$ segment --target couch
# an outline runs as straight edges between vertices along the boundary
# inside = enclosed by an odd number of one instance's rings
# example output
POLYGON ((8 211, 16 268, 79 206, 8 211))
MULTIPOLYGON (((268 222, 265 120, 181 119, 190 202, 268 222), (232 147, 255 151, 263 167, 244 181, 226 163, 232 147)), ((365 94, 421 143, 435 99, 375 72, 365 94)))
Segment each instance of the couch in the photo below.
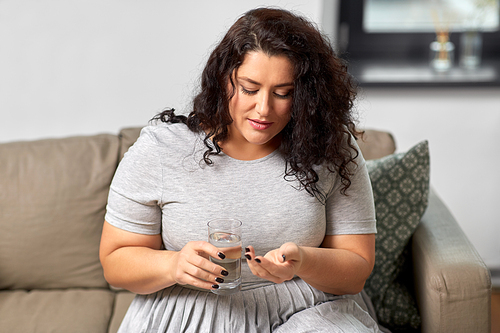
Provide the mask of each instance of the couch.
MULTIPOLYGON (((105 134, 0 144, 0 332, 86 332, 100 333, 116 331, 134 294, 111 287, 104 278, 98 255, 100 237, 109 186, 117 165, 128 148, 138 137, 140 128, 126 128, 117 135, 105 134)), ((487 268, 437 193, 431 188, 428 195, 428 205, 406 247, 410 254, 411 276, 407 278, 409 288, 414 296, 421 322, 417 331, 428 332, 490 332, 490 306, 491 284, 487 268)), ((367 131, 365 138, 359 144, 365 156, 376 159, 395 152, 394 140, 385 132, 367 131)))

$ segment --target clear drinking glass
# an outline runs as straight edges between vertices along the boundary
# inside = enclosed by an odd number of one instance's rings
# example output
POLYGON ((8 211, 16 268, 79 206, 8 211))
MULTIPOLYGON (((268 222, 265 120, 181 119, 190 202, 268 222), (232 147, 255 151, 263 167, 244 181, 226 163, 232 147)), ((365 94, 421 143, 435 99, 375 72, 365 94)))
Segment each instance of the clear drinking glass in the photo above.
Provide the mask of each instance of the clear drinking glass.
POLYGON ((224 283, 220 283, 218 289, 212 290, 213 293, 221 295, 229 295, 237 292, 241 290, 241 261, 242 251, 241 228, 242 222, 236 219, 224 218, 208 221, 208 228, 209 242, 225 254, 225 259, 210 257, 211 261, 225 268, 229 275, 224 277, 224 283))
POLYGON ((460 51, 461 49, 460 58, 460 66, 466 69, 477 69, 480 65, 481 61, 482 41, 482 36, 481 32, 477 31, 466 31, 461 34, 460 41, 460 51))

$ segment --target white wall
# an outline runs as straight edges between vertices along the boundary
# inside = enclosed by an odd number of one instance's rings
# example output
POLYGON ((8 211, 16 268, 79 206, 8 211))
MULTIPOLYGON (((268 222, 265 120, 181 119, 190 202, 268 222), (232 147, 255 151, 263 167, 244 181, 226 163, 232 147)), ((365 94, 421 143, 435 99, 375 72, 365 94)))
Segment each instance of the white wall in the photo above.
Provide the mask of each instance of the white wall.
POLYGON ((144 125, 155 114, 168 106, 185 112, 203 64, 212 48, 234 21, 247 10, 260 6, 278 6, 300 12, 318 23, 321 13, 321 0, 248 0, 244 1, 224 0, 189 0, 177 1, 155 0, 140 1, 132 0, 1 0, 0 5, 0 142, 103 132, 116 133, 121 127, 144 125))
POLYGON ((406 151, 421 140, 429 140, 431 171, 431 183, 448 206, 466 234, 490 268, 500 268, 500 166, 500 88, 464 88, 394 89, 366 88, 360 95, 358 106, 365 127, 387 129, 393 133, 396 139, 399 151, 406 151))
MULTIPOLYGON (((151 0, 1 0, 0 5, 0 142, 105 132, 116 133, 121 127, 142 125, 167 105, 186 112, 203 63, 212 47, 237 17, 247 10, 262 5, 275 5, 301 12, 316 22, 326 19, 322 8, 335 8, 338 0, 283 0, 263 1, 205 0, 179 1, 151 0)), ((500 174, 497 170, 500 163, 500 133, 500 89, 367 89, 360 95, 359 106, 363 126, 391 130, 396 137, 401 152, 424 138, 430 141, 432 182, 488 265, 500 268, 500 230, 497 211, 500 203, 500 174)), ((331 26, 325 27, 331 33, 331 26)))

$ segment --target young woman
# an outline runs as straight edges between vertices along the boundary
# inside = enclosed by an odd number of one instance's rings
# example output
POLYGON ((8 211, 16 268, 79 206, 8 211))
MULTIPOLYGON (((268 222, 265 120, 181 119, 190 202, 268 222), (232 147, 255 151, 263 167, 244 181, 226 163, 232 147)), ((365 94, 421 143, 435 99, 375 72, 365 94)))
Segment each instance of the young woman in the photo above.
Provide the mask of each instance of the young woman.
POLYGON ((328 43, 308 20, 283 10, 262 8, 248 12, 235 23, 212 53, 202 74, 201 87, 188 117, 175 115, 171 109, 157 116, 158 123, 144 128, 140 137, 120 163, 111 187, 99 254, 109 284, 137 292, 119 332, 351 332, 378 332, 378 326, 370 314, 361 292, 374 264, 375 214, 370 182, 363 158, 357 148, 352 110, 355 88, 342 60, 335 55, 328 43), (243 222, 243 245, 246 249, 242 266, 242 292, 223 297, 209 291, 217 288, 227 274, 223 267, 211 262, 208 258, 222 255, 216 247, 207 242, 207 221, 221 217, 237 218, 243 222))

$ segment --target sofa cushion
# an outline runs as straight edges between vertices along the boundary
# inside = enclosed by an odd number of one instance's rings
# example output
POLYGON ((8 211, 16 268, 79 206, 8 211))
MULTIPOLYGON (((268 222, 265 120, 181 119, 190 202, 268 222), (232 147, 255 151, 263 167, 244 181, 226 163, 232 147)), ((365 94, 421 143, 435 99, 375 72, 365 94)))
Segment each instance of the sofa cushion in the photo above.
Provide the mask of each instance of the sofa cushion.
POLYGON ((125 316, 130 305, 135 297, 135 294, 127 291, 120 291, 116 293, 114 305, 113 310, 113 315, 110 322, 108 333, 116 333, 118 330, 125 316))
POLYGON ((85 333, 106 333, 108 329, 109 319, 112 313, 114 294, 108 290, 92 290, 73 289, 71 290, 40 290, 28 292, 19 290, 15 291, 0 291, 0 327, 2 332, 27 332, 76 333, 80 332, 85 333))
POLYGON ((119 142, 117 135, 101 135, 0 144, 0 289, 38 289, 83 287, 87 288, 100 287, 107 287, 98 255, 100 238, 104 217, 109 186, 118 162, 119 142))
POLYGON ((429 160, 428 141, 423 141, 404 153, 393 154, 380 159, 367 161, 367 165, 373 188, 377 220, 376 253, 375 267, 365 286, 365 290, 372 300, 380 323, 393 331, 417 329, 420 324, 420 319, 415 301, 411 292, 412 288, 411 259, 409 251, 409 241, 421 218, 427 206, 429 189, 429 160))

